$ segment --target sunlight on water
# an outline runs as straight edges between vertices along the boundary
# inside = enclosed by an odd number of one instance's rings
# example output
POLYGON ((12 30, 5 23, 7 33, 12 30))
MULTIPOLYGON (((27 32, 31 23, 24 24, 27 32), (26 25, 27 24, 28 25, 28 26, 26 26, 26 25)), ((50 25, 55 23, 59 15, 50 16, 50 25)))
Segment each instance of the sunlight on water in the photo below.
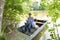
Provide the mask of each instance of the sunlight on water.
MULTIPOLYGON (((50 33, 48 31, 47 29, 42 37, 41 36, 39 40, 46 40, 51 38, 50 35, 50 33)), ((52 23, 51 21, 51 18, 46 19, 50 21, 48 22, 51 22, 49 25, 48 23, 49 28, 48 29, 52 28, 53 26, 53 21, 52 23)), ((60 24, 60 18, 58 18, 56 22, 57 25, 60 24)), ((60 26, 58 26, 58 32, 60 38, 60 26)), ((57 30, 56 32, 57 29, 55 29, 55 33, 57 34, 57 30)))

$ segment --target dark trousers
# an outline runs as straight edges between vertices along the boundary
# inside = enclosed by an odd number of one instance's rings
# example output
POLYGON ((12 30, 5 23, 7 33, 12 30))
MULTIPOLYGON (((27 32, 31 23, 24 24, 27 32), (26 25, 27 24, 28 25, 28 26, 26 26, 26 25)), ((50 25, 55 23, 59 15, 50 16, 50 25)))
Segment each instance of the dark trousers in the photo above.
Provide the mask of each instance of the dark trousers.
POLYGON ((25 27, 25 33, 26 31, 31 32, 31 28, 32 29, 34 25, 31 24, 27 24, 26 22, 25 27))

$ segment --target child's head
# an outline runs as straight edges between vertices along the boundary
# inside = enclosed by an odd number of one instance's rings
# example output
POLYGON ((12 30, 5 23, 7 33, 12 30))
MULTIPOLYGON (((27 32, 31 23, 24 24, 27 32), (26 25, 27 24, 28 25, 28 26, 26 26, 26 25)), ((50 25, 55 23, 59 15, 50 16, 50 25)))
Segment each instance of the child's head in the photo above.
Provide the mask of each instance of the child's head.
POLYGON ((33 14, 29 13, 29 17, 33 16, 31 15, 33 14))

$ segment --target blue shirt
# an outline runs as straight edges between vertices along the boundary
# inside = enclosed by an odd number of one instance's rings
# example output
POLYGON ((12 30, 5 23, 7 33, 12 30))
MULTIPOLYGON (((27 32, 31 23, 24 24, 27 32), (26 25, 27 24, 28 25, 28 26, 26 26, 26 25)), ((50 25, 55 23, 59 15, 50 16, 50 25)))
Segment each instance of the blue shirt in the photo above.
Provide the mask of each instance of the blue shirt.
POLYGON ((28 24, 30 24, 34 23, 34 21, 33 17, 29 17, 27 21, 28 24))

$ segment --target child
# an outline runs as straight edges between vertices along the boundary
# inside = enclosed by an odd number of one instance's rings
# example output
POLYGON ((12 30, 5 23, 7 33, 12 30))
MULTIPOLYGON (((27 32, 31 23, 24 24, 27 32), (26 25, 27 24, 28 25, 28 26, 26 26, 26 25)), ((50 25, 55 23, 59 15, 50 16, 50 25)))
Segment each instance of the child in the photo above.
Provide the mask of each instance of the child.
POLYGON ((31 13, 29 13, 29 16, 26 24, 25 31, 29 30, 27 31, 31 32, 31 30, 34 26, 34 20, 31 13))

